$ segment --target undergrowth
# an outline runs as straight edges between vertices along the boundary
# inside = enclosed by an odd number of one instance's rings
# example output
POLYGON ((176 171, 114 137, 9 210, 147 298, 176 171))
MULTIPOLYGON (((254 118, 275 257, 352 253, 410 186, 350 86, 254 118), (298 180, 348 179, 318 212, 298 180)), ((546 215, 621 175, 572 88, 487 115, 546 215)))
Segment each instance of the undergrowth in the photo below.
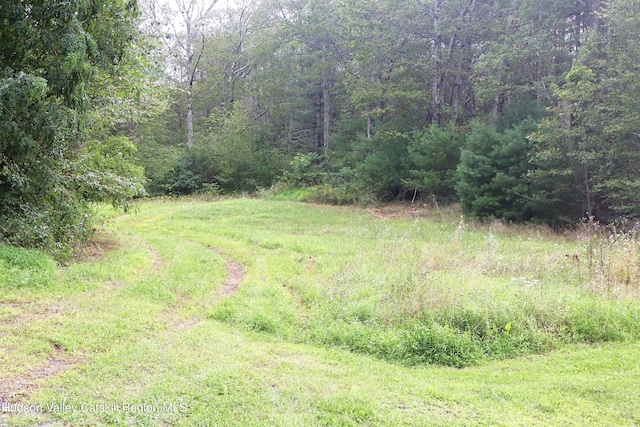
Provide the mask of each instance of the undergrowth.
MULTIPOLYGON (((567 344, 633 340, 640 339, 640 307, 635 297, 639 282, 635 272, 637 239, 624 235, 593 236, 586 240, 579 235, 557 235, 548 230, 495 224, 481 225, 454 218, 438 221, 415 218, 376 219, 345 213, 348 225, 334 221, 340 214, 334 211, 331 217, 324 208, 314 208, 324 219, 309 215, 309 208, 300 208, 291 213, 281 212, 279 216, 269 216, 264 225, 253 230, 252 241, 261 242, 254 255, 265 259, 261 264, 278 263, 280 272, 261 271, 260 287, 247 282, 246 290, 213 308, 209 317, 249 330, 274 334, 290 340, 337 347, 408 365, 429 363, 460 367, 473 365, 485 360, 510 358, 557 349, 567 344), (589 270, 575 261, 575 253, 583 262, 584 252, 599 260, 591 262, 589 270), (321 249, 317 240, 318 233, 324 237, 325 246, 321 249), (291 267, 284 266, 282 259, 290 259, 291 267), (286 221, 296 221, 295 229, 286 221)), ((256 202, 256 215, 262 202, 256 202)))
POLYGON ((592 291, 615 298, 638 298, 640 289, 640 237, 638 228, 624 223, 605 226, 596 221, 592 217, 588 217, 581 224, 577 232, 576 238, 580 242, 582 251, 572 256, 572 260, 580 273, 588 283, 592 291))

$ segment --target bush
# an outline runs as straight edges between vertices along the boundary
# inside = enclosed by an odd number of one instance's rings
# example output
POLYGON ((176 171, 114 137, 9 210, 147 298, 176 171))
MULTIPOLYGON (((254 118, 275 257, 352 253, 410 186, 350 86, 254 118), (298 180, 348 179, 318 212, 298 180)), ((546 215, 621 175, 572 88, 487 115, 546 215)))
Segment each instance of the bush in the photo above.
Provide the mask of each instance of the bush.
POLYGON ((184 147, 173 161, 172 167, 160 181, 159 186, 165 194, 174 195, 187 195, 195 193, 202 187, 202 178, 195 173, 197 163, 193 151, 184 147))
MULTIPOLYGON (((264 138, 251 126, 252 120, 240 106, 232 111, 223 111, 213 115, 217 118, 211 124, 208 133, 199 136, 192 147, 182 146, 174 147, 172 151, 177 153, 174 157, 170 168, 160 175, 155 175, 152 184, 164 194, 185 195, 203 191, 211 194, 212 189, 214 194, 251 192, 270 186, 280 174, 284 165, 281 157, 277 151, 270 148, 264 138)), ((154 167, 153 162, 148 165, 154 167)), ((150 170, 147 174, 154 174, 150 170)))
POLYGON ((297 153, 289 163, 288 167, 284 172, 280 182, 288 187, 304 187, 317 185, 321 183, 323 178, 322 167, 320 163, 321 157, 315 153, 297 153))
POLYGON ((354 166, 354 186, 366 190, 376 198, 384 201, 403 197, 407 191, 402 181, 409 175, 409 158, 408 147, 410 138, 407 134, 381 132, 370 139, 362 137, 357 141, 353 160, 354 166))
POLYGON ((254 120, 242 105, 238 104, 230 111, 221 111, 211 115, 210 127, 206 135, 201 137, 199 142, 194 145, 195 173, 203 183, 218 184, 221 191, 227 193, 252 192, 271 185, 284 167, 281 157, 277 151, 271 148, 265 138, 259 131, 254 120))
MULTIPOLYGON (((172 185, 167 185, 172 181, 182 181, 172 179, 176 174, 176 166, 185 160, 179 160, 179 157, 184 156, 183 150, 175 142, 181 140, 182 136, 176 133, 177 126, 170 126, 166 111, 151 117, 136 126, 134 142, 137 148, 136 157, 136 164, 143 167, 146 180, 145 189, 152 197, 168 193, 167 186, 172 187, 172 185)), ((177 189, 181 187, 187 188, 191 186, 176 185, 177 189)))
POLYGON ((275 189, 275 195, 268 197, 273 200, 285 200, 323 204, 340 205, 358 204, 364 206, 376 204, 377 200, 372 194, 355 187, 356 183, 350 183, 335 187, 330 184, 323 184, 310 187, 296 188, 275 189))

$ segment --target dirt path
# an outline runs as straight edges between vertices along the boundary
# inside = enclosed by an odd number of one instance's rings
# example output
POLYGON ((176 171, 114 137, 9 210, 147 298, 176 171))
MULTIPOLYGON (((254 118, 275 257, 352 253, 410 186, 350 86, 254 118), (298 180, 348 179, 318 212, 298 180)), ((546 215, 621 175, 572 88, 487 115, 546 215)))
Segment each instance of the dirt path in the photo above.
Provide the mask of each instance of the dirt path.
POLYGON ((45 380, 60 374, 70 369, 78 363, 78 361, 70 359, 64 350, 55 346, 55 354, 51 357, 43 364, 35 367, 17 377, 0 379, 0 404, 5 403, 12 403, 10 404, 22 403, 25 398, 45 380))
POLYGON ((244 267, 240 264, 230 260, 226 260, 227 279, 223 285, 222 297, 227 297, 231 296, 237 293, 238 287, 243 280, 245 275, 244 267))

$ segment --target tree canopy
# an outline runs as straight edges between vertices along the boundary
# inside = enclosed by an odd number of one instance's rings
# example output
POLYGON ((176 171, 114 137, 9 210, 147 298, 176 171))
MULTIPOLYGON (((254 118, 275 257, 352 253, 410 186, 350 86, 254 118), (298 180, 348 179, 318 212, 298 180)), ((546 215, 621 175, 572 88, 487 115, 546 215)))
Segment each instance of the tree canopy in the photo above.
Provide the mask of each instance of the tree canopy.
POLYGON ((166 112, 150 120, 167 128, 170 139, 156 138, 142 131, 136 135, 139 147, 174 148, 173 166, 154 176, 156 191, 192 192, 210 184, 223 191, 269 186, 285 175, 289 182, 305 182, 305 177, 291 180, 301 154, 314 153, 323 186, 344 194, 343 200, 405 198, 448 201, 459 199, 465 212, 476 216, 556 222, 592 214, 606 221, 622 216, 637 217, 638 129, 637 79, 638 0, 586 1, 489 1, 461 0, 359 1, 245 0, 218 10, 204 32, 201 68, 193 83, 193 104, 178 90, 166 112), (186 111, 193 105, 194 150, 183 150, 186 111), (240 114, 244 120, 242 138, 227 138, 237 123, 224 118, 240 114), (237 146, 239 155, 229 157, 223 147, 237 146), (246 163, 238 157, 262 159, 246 163), (183 178, 190 185, 174 185, 183 178))
POLYGON ((89 202, 109 200, 119 205, 144 192, 143 183, 150 194, 187 194, 200 191, 233 192, 307 185, 309 198, 337 203, 401 198, 443 202, 459 201, 465 213, 484 218, 563 222, 591 214, 604 221, 640 216, 640 92, 640 0, 581 1, 563 0, 449 0, 330 0, 243 0, 221 3, 193 0, 179 2, 184 26, 171 20, 170 5, 161 1, 83 0, 69 3, 3 1, 0 5, 0 116, 0 237, 10 243, 51 248, 67 247, 85 233, 89 202))
POLYGON ((0 9, 0 239, 13 244, 45 248, 62 255, 69 252, 88 230, 88 200, 111 200, 117 202, 142 191, 142 171, 130 163, 131 143, 120 138, 111 140, 108 144, 91 143, 89 127, 94 126, 88 113, 96 107, 93 83, 100 77, 115 72, 125 56, 136 31, 137 4, 133 1, 107 1, 50 2, 42 1, 1 1, 0 9))

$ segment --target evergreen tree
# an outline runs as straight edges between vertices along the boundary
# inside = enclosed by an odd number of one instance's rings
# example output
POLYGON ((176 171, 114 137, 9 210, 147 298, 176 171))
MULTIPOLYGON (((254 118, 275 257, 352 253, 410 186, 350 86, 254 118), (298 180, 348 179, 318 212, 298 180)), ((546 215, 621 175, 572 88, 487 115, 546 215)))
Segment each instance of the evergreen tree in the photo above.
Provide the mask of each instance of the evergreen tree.
POLYGON ((458 177, 457 191, 463 211, 468 214, 482 218, 501 218, 520 221, 530 219, 532 214, 527 198, 529 189, 526 177, 529 167, 529 158, 530 144, 526 136, 535 128, 535 120, 526 120, 501 132, 495 129, 495 125, 474 123, 461 154, 460 162, 457 169, 458 177))

